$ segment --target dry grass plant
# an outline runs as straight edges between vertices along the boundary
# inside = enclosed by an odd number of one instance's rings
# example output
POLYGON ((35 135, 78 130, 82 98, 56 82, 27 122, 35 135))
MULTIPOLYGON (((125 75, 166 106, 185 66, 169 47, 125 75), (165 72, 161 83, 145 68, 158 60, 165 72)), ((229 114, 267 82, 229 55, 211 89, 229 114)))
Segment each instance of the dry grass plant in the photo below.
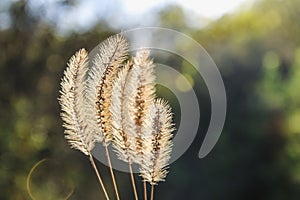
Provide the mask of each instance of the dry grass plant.
POLYGON ((107 200, 110 199, 98 170, 96 166, 91 152, 94 147, 96 142, 100 142, 104 146, 112 180, 115 192, 116 199, 120 200, 117 184, 112 166, 108 149, 108 145, 112 145, 119 159, 127 163, 129 168, 132 186, 135 199, 138 200, 139 196, 136 188, 134 175, 131 164, 135 163, 139 165, 144 188, 144 199, 146 200, 148 196, 147 191, 147 181, 151 186, 150 199, 154 200, 154 186, 160 181, 164 181, 168 171, 168 165, 172 148, 172 133, 174 129, 172 122, 172 115, 171 108, 165 100, 156 98, 155 93, 155 86, 154 65, 153 60, 149 58, 149 51, 145 50, 138 51, 134 57, 130 57, 128 52, 129 46, 128 42, 122 35, 118 34, 110 37, 101 43, 97 53, 93 58, 89 58, 86 50, 81 49, 69 60, 68 65, 61 82, 61 87, 59 101, 61 108, 61 116, 65 130, 65 137, 71 147, 78 150, 87 155, 96 174, 101 187, 107 200))

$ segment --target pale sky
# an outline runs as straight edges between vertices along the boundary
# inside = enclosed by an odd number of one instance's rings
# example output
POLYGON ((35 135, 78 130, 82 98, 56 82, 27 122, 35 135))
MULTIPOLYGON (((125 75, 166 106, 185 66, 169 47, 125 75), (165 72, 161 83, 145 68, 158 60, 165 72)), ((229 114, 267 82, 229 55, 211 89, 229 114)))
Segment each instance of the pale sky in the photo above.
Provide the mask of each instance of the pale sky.
MULTIPOLYGON (((90 0, 78 1, 78 5, 70 8, 66 8, 56 5, 61 0, 29 0, 29 8, 35 12, 37 11, 41 11, 41 17, 46 20, 56 24, 59 30, 63 32, 69 30, 82 31, 87 30, 100 20, 105 19, 108 24, 113 28, 118 30, 123 29, 142 26, 159 26, 155 13, 167 6, 176 4, 184 8, 184 12, 188 14, 188 20, 192 21, 194 20, 199 23, 198 18, 204 17, 210 19, 216 19, 225 14, 232 12, 237 9, 243 4, 254 1, 255 0, 173 0, 90 0)), ((195 24, 196 27, 201 27, 202 24, 195 24)))
POLYGON ((243 3, 250 0, 206 0, 208 1, 200 0, 167 0, 163 1, 159 0, 123 0, 124 10, 129 13, 132 12, 141 13, 146 12, 151 9, 157 7, 168 4, 173 3, 178 4, 187 9, 192 11, 200 16, 202 16, 215 19, 225 14, 233 11, 237 8, 243 3))

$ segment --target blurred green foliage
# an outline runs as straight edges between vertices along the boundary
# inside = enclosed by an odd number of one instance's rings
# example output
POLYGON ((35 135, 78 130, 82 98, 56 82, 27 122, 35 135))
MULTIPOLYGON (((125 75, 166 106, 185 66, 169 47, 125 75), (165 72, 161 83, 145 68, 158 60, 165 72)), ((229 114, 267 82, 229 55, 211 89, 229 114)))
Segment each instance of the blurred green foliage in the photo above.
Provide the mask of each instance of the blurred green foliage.
MULTIPOLYGON (((201 113, 199 133, 193 144, 181 159, 172 164, 166 183, 161 183, 157 188, 157 199, 248 199, 297 200, 300 195, 300 26, 300 4, 299 0, 262 0, 256 2, 251 8, 227 15, 199 30, 186 26, 186 14, 179 7, 171 6, 159 12, 158 23, 163 26, 188 33, 208 51, 218 66, 224 79, 228 100, 227 118, 223 133, 216 147, 206 158, 199 160, 197 154, 209 122, 210 112, 210 104, 205 85, 199 74, 185 60, 180 67, 177 62, 170 60, 187 78, 193 86, 199 98, 201 113)), ((77 49, 84 47, 90 50, 113 32, 104 22, 100 22, 92 29, 83 33, 72 33, 66 36, 58 35, 52 25, 41 21, 26 8, 26 1, 15 1, 7 10, 11 18, 11 27, 0 32, 0 199, 18 200, 30 199, 26 183, 30 170, 39 161, 48 158, 35 169, 30 178, 30 190, 37 199, 63 199, 72 191, 71 199, 99 199, 104 198, 88 160, 80 153, 69 148, 63 136, 62 123, 59 116, 59 108, 57 100, 60 80, 68 59, 77 49)), ((127 173, 116 172, 121 196, 132 199, 130 182, 127 173)), ((111 194, 113 192, 108 170, 103 164, 97 163, 111 194)), ((163 88, 159 88, 158 94, 163 94, 163 88)), ((178 105, 175 100, 171 100, 171 104, 178 105)))

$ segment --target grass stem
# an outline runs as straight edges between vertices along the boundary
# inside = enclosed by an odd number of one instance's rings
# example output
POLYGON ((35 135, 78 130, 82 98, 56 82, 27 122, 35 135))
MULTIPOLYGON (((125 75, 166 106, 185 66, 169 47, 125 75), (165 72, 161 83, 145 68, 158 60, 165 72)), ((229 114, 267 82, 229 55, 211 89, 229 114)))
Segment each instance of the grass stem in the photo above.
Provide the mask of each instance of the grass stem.
POLYGON ((97 176, 99 182, 102 188, 104 193, 107 200, 109 200, 109 198, 106 190, 102 180, 99 172, 96 166, 92 155, 90 154, 89 153, 89 157, 91 164, 92 165, 97 176))
POLYGON ((105 147, 107 160, 108 162, 111 175, 112 179, 115 192, 117 200, 120 200, 118 190, 117 185, 114 174, 110 158, 108 147, 107 146, 109 145, 104 145, 105 147))
POLYGON ((143 181, 144 193, 144 200, 147 200, 147 188, 146 181, 143 181))
POLYGON ((154 200, 154 184, 152 184, 151 187, 151 200, 154 200))
POLYGON ((135 198, 135 200, 138 200, 138 196, 136 187, 133 173, 132 166, 133 165, 129 164, 130 175, 133 189, 135 198))

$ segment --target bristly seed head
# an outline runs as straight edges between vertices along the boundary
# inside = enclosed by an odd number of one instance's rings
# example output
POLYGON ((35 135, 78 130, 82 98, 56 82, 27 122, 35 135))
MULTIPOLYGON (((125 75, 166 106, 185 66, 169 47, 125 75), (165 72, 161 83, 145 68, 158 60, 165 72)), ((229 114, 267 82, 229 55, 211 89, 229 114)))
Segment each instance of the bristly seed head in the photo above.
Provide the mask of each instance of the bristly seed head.
POLYGON ((146 125, 143 130, 144 134, 144 146, 143 151, 144 153, 142 158, 144 162, 141 163, 140 172, 143 179, 153 185, 157 184, 159 181, 163 181, 167 174, 167 169, 172 147, 172 131, 174 130, 172 122, 172 113, 169 106, 166 102, 161 99, 157 99, 149 108, 149 110, 146 116, 146 125))
POLYGON ((112 132, 111 117, 110 108, 111 104, 111 100, 112 84, 115 79, 117 72, 119 68, 127 58, 128 50, 128 44, 126 40, 122 35, 116 35, 109 38, 103 42, 99 46, 99 53, 94 57, 93 64, 90 69, 87 84, 88 99, 89 103, 88 108, 88 113, 90 117, 90 121, 89 126, 92 131, 99 136, 99 141, 106 145, 111 141, 113 137, 112 132))
POLYGON ((137 52, 135 57, 127 60, 128 48, 128 44, 124 37, 120 35, 116 35, 109 38, 100 44, 98 53, 91 59, 92 63, 89 66, 87 52, 83 49, 76 53, 70 60, 61 83, 61 88, 59 101, 62 109, 61 116, 64 122, 65 132, 66 138, 72 147, 81 151, 87 155, 91 155, 90 153, 94 146, 95 142, 101 141, 105 146, 112 142, 118 156, 122 160, 130 164, 134 162, 140 164, 140 172, 143 179, 153 185, 161 181, 166 177, 168 164, 172 147, 172 136, 171 132, 174 130, 172 122, 172 114, 170 108, 166 102, 160 99, 155 100, 155 86, 154 65, 152 59, 149 58, 149 51, 143 50, 137 52))

